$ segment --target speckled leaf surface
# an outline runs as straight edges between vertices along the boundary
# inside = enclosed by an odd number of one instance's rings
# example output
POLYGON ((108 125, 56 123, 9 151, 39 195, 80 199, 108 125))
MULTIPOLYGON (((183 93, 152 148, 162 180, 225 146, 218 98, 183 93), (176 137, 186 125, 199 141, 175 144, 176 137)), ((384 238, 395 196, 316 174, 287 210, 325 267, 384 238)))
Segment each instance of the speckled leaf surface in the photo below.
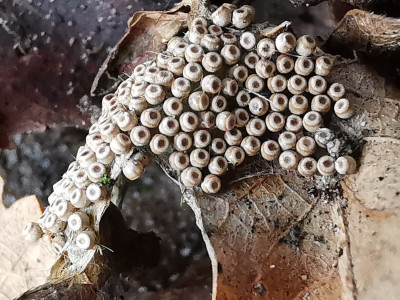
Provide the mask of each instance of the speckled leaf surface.
POLYGON ((9 208, 4 207, 2 200, 4 181, 0 176, 0 226, 2 229, 0 232, 0 300, 13 299, 28 289, 35 287, 46 282, 47 278, 50 274, 50 270, 52 266, 56 261, 56 257, 47 241, 41 240, 34 244, 23 239, 21 233, 26 224, 33 218, 38 218, 41 214, 41 208, 38 199, 34 196, 26 197, 17 201, 9 208))

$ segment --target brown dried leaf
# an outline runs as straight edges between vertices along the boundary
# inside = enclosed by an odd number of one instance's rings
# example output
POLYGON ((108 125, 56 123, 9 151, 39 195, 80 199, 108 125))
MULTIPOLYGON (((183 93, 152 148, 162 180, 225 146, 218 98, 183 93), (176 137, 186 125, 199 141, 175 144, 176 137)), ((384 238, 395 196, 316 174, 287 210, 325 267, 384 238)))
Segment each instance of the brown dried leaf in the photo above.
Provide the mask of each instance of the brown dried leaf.
POLYGON ((51 266, 55 263, 56 259, 55 254, 51 250, 48 242, 41 240, 35 243, 26 241, 22 238, 21 233, 25 225, 33 219, 38 219, 41 214, 41 208, 38 199, 34 196, 26 197, 17 201, 9 208, 4 207, 2 200, 4 181, 0 176, 0 228, 3 228, 0 232, 0 299, 12 299, 28 289, 32 288, 44 283, 49 275, 51 266))
MULTIPOLYGON (((333 266, 337 258, 336 239, 333 234, 333 224, 330 213, 331 207, 318 202, 318 198, 310 199, 305 190, 312 183, 303 181, 293 174, 286 177, 275 175, 267 175, 260 178, 252 178, 239 182, 216 196, 195 195, 205 223, 205 229, 215 252, 215 263, 218 267, 218 274, 216 295, 217 299, 247 298, 266 295, 271 299, 294 299, 318 291, 321 285, 321 294, 329 290, 328 286, 338 281, 338 275, 333 266), (300 230, 304 237, 295 237, 293 229, 300 225, 300 230), (321 214, 321 210, 328 211, 321 214)), ((332 293, 338 295, 338 290, 332 293)))
POLYGON ((366 52, 373 50, 378 50, 382 52, 395 51, 399 50, 400 46, 400 20, 398 19, 386 17, 357 9, 347 12, 329 38, 331 43, 337 43, 341 44, 350 42, 355 49, 362 50, 366 52))

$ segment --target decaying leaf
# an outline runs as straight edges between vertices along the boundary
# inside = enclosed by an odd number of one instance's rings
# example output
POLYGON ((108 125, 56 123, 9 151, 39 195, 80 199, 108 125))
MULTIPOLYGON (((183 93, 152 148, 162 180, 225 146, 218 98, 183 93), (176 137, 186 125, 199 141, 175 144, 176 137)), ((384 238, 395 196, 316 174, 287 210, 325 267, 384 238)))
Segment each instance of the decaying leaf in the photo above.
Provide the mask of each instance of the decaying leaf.
POLYGON ((41 240, 34 244, 23 239, 21 233, 26 224, 33 219, 37 219, 41 214, 41 208, 38 199, 34 196, 26 197, 15 202, 11 207, 7 208, 3 205, 2 197, 4 184, 3 180, 0 176, 0 227, 2 230, 0 232, 0 299, 13 299, 28 289, 38 286, 46 282, 47 278, 50 274, 50 270, 52 266, 56 261, 56 257, 47 241, 41 240))
POLYGON ((386 17, 361 10, 355 9, 348 12, 340 22, 330 36, 331 43, 336 43, 336 46, 346 43, 351 43, 352 48, 364 50, 366 52, 376 51, 385 52, 389 52, 398 51, 400 47, 400 20, 398 19, 386 17))

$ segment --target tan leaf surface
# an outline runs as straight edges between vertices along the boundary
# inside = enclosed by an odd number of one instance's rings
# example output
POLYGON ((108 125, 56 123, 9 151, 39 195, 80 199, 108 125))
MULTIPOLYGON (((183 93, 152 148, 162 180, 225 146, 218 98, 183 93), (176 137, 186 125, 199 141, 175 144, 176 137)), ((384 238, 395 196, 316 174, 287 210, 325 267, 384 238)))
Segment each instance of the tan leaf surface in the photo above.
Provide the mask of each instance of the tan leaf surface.
POLYGON ((367 49, 371 47, 374 48, 380 48, 385 51, 399 49, 400 37, 400 20, 394 18, 390 18, 357 9, 355 9, 346 13, 344 17, 332 33, 330 39, 334 39, 334 42, 349 42, 354 45, 367 49))
POLYGON ((41 210, 38 200, 35 196, 26 197, 17 201, 9 208, 5 208, 2 201, 4 182, 0 176, 0 227, 2 229, 0 232, 0 299, 12 299, 29 289, 44 283, 49 275, 51 267, 55 262, 56 258, 47 242, 42 239, 35 243, 26 241, 22 238, 21 233, 25 225, 32 220, 40 218, 41 210))

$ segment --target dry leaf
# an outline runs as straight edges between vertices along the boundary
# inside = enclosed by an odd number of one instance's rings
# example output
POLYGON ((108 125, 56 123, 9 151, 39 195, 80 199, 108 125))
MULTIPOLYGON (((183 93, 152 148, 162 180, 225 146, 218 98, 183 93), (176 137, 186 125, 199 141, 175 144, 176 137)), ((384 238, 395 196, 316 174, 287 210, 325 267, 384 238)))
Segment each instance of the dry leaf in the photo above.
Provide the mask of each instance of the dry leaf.
POLYGON ((49 275, 51 267, 56 262, 56 257, 52 251, 51 247, 47 241, 41 240, 35 243, 25 241, 22 237, 21 233, 26 224, 33 219, 38 219, 42 213, 38 199, 34 196, 26 197, 17 201, 10 208, 5 208, 2 201, 4 182, 0 176, 0 228, 3 228, 0 232, 0 299, 12 299, 29 289, 35 287, 44 283, 49 275))

